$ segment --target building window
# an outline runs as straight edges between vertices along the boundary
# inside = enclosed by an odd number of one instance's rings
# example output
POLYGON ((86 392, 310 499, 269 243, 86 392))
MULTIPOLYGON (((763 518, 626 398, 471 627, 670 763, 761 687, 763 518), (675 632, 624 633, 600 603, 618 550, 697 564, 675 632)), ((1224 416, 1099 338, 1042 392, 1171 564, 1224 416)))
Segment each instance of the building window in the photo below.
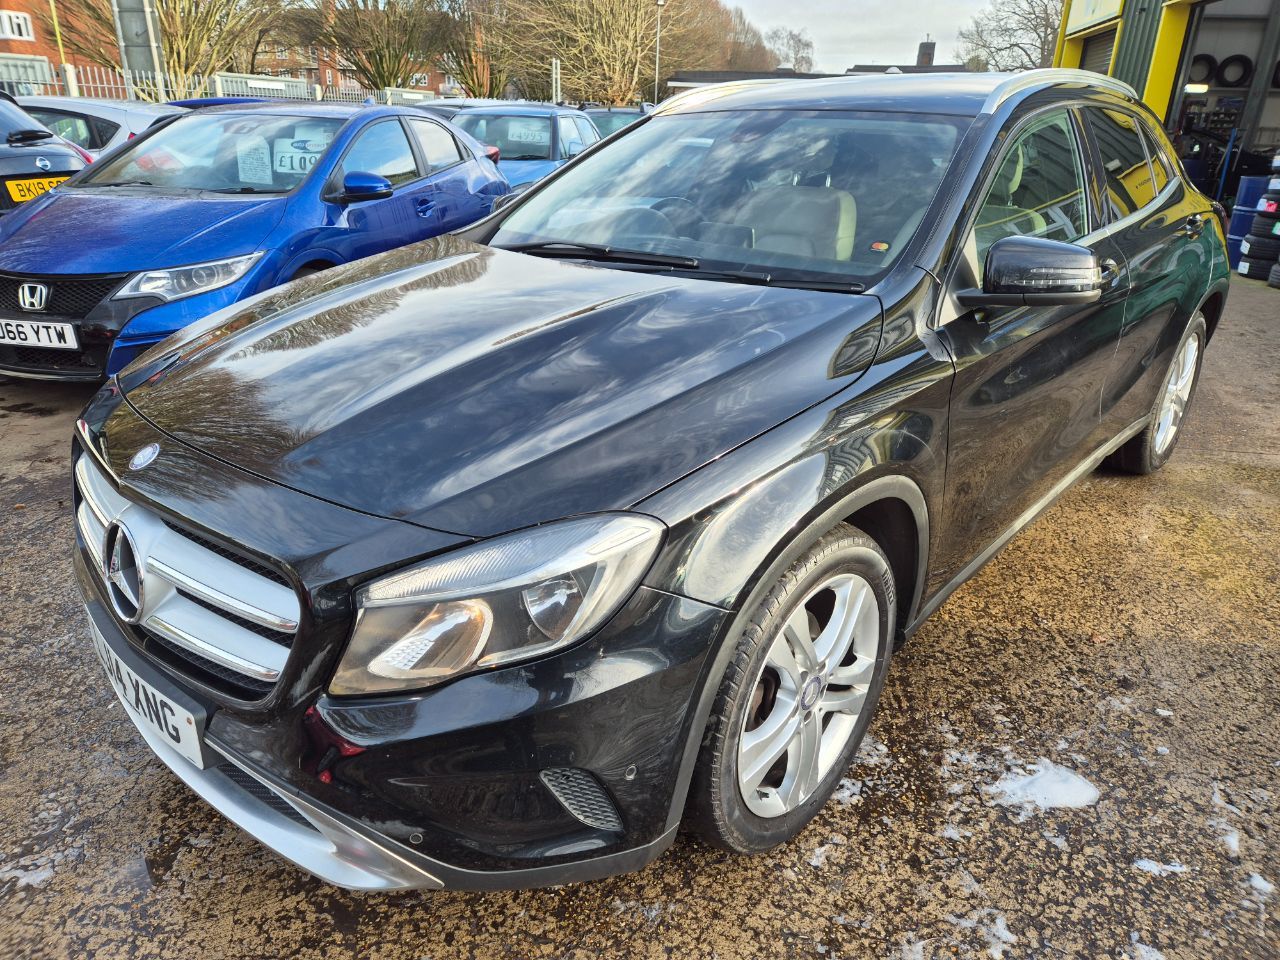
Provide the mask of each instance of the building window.
POLYGON ((288 50, 286 46, 277 44, 275 53, 276 59, 283 60, 287 58, 288 54, 288 50))
POLYGON ((326 68, 324 72, 325 76, 325 86, 333 86, 333 72, 331 68, 326 68))
POLYGON ((29 14, 15 11, 0 11, 0 39, 35 41, 32 20, 29 14))

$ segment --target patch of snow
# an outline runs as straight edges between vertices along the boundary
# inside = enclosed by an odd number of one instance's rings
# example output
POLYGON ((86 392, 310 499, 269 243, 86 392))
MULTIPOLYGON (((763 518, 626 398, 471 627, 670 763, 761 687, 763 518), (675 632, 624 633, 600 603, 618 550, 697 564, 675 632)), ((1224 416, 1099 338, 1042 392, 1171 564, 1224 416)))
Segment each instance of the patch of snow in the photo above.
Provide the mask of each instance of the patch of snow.
POLYGON ((879 766, 892 763, 892 759, 889 755, 889 750, 887 746, 870 735, 864 737, 854 758, 854 764, 873 766, 879 766))
POLYGON ((841 805, 849 806, 860 802, 863 785, 863 781, 846 779, 840 780, 833 797, 841 805))
POLYGON ((8 880, 16 880, 18 889, 26 887, 42 887, 54 877, 54 870, 50 865, 26 870, 20 869, 10 869, 0 871, 0 882, 8 880))
POLYGON ((1130 939, 1133 950, 1134 960, 1165 960, 1163 953, 1151 946, 1141 943, 1137 932, 1130 933, 1130 939))
POLYGON ((943 839, 959 841, 972 834, 970 831, 963 831, 951 824, 946 824, 940 834, 943 839))
POLYGON ((1156 753, 1161 756, 1166 756, 1169 752, 1169 748, 1165 746, 1158 746, 1156 749, 1156 753))
POLYGON ((1172 711, 1165 709, 1160 708, 1156 708, 1154 712, 1159 716, 1168 718, 1174 715, 1172 711))
POLYGON ((1221 818, 1210 818, 1207 822, 1210 827, 1216 829, 1222 842, 1232 857, 1240 857, 1240 832, 1229 825, 1227 821, 1221 818))
POLYGON ((992 908, 984 908, 971 913, 968 917, 947 916, 947 920, 962 929, 975 930, 986 939, 988 947, 987 954, 995 960, 1002 960, 1007 949, 1017 941, 1017 937, 1008 929, 1004 915, 999 911, 992 908))
POLYGON ((1275 885, 1256 873, 1250 875, 1248 882, 1251 888, 1258 894, 1261 899, 1267 899, 1275 890, 1275 885))
POLYGON ((899 957, 903 960, 925 960, 925 947, 928 941, 914 941, 903 944, 899 947, 899 957))
POLYGON ((1042 836, 1060 850, 1067 851, 1067 842, 1066 838, 1047 830, 1042 832, 1042 836))
POLYGON ((1027 765, 1031 773, 1008 772, 992 787, 985 788, 1000 805, 1018 807, 1026 814, 1039 810, 1063 808, 1077 809, 1093 805, 1099 798, 1099 792, 1093 784, 1072 770, 1059 766, 1041 757, 1036 763, 1027 765))
POLYGON ((1132 866, 1138 869, 1160 877, 1175 874, 1180 874, 1187 871, 1188 867, 1177 862, 1169 864, 1163 864, 1147 858, 1139 858, 1134 861, 1132 866))
POLYGON ((831 844, 823 844, 815 849, 807 861, 809 865, 817 869, 824 867, 828 856, 833 848, 831 844))
POLYGON ((1220 783, 1215 781, 1213 785, 1212 801, 1215 806, 1225 809, 1238 815, 1243 815, 1240 809, 1225 799, 1220 783))

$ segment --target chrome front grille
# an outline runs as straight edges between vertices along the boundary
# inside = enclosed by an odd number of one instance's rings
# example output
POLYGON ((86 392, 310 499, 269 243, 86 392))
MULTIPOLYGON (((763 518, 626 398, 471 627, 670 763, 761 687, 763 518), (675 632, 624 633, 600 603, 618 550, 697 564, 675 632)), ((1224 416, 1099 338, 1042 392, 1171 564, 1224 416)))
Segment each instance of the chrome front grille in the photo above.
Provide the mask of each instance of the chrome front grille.
POLYGON ((237 686, 254 695, 263 695, 276 682, 287 660, 301 613, 297 596, 279 575, 250 560, 238 561, 233 553, 195 534, 189 535, 144 507, 121 497, 89 455, 80 455, 74 470, 79 499, 75 518, 102 585, 118 617, 155 641, 162 650, 180 654, 176 662, 237 686))

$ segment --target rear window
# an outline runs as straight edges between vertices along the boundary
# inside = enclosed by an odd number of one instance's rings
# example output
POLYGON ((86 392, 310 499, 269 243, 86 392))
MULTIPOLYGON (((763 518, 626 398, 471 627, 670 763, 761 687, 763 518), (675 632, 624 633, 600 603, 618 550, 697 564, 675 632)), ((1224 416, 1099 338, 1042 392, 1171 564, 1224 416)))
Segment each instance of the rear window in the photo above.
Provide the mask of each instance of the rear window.
POLYGON ((552 130, 550 117, 497 114, 468 114, 464 112, 454 116, 453 123, 484 144, 498 147, 503 160, 545 160, 551 158, 552 130))

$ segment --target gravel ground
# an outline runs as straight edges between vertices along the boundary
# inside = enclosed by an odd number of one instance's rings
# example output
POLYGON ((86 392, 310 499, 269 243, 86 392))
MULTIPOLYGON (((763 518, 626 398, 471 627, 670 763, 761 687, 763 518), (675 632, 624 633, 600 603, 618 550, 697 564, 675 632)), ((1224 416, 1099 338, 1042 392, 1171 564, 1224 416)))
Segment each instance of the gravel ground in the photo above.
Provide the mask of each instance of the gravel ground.
POLYGON ((1166 469, 1148 479, 1098 472, 1077 486, 939 610, 896 661, 870 738, 837 797, 796 841, 764 857, 738 860, 684 840, 641 874, 585 885, 518 893, 355 895, 324 886, 274 857, 198 800, 149 753, 115 702, 86 641, 69 570, 68 451, 73 420, 89 391, 0 379, 0 678, 0 957, 206 958, 905 957, 1280 958, 1280 692, 1280 426, 1280 292, 1235 277, 1227 316, 1208 352, 1202 385, 1181 446, 1166 469))

